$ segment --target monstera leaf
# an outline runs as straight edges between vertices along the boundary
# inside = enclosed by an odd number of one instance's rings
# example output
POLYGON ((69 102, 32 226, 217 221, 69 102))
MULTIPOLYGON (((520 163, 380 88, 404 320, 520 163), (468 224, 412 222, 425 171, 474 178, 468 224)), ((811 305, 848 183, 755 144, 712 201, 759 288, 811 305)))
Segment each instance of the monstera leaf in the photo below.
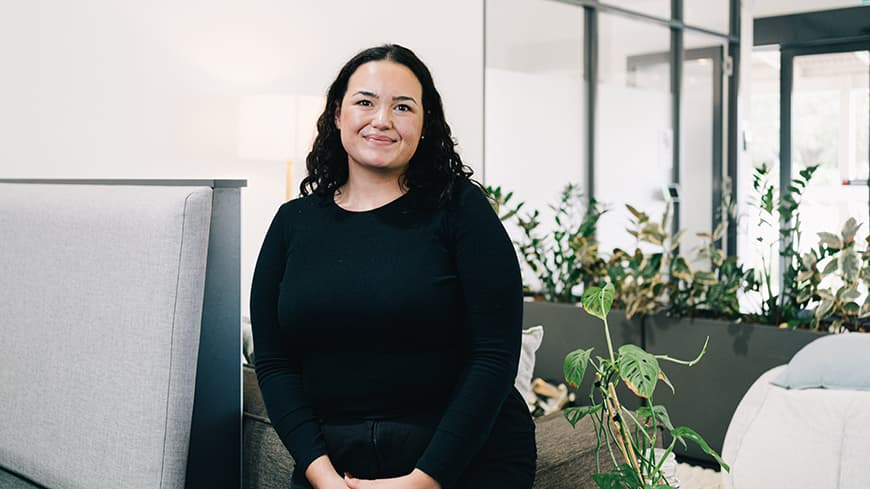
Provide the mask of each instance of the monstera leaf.
POLYGON ((568 422, 574 427, 583 418, 588 415, 595 413, 603 408, 603 404, 595 404, 597 405, 589 406, 569 407, 564 410, 564 415, 568 422))
POLYGON ((671 435, 685 445, 685 440, 691 441, 698 445, 705 453, 713 457, 722 468, 730 472, 730 468, 719 455, 716 451, 712 449, 704 439, 695 431, 687 427, 677 427, 671 430, 671 435))
POLYGON ((581 298, 581 302, 585 310, 590 314, 603 320, 606 320, 606 317, 611 308, 614 298, 614 288, 612 284, 606 284, 603 288, 597 287, 590 287, 585 290, 581 298))
POLYGON ((658 425, 662 426, 669 431, 674 429, 665 406, 659 405, 651 407, 647 406, 643 406, 637 409, 637 419, 647 426, 651 426, 653 417, 658 425))
POLYGON ((619 348, 619 354, 617 362, 619 373, 621 378, 632 391, 638 396, 645 399, 649 399, 652 395, 655 389, 660 369, 656 358, 639 347, 635 345, 628 344, 619 348))
POLYGON ((573 351, 566 356, 563 365, 563 374, 568 384, 576 389, 581 383, 587 367, 592 350, 591 348, 586 350, 581 349, 573 351))

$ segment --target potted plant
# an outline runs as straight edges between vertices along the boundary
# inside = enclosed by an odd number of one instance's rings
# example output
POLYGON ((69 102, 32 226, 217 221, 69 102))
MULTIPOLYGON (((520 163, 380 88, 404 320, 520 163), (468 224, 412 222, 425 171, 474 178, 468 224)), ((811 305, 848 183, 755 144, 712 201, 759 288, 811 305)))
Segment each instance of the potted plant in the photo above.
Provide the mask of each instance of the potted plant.
POLYGON ((577 388, 581 383, 588 366, 593 366, 595 382, 589 391, 590 405, 566 408, 564 415, 572 426, 585 416, 591 416, 598 442, 596 449, 597 473, 591 476, 600 489, 654 489, 669 488, 675 482, 673 473, 667 473, 663 468, 677 443, 693 442, 714 459, 727 471, 728 466, 700 435, 690 428, 673 425, 665 406, 655 404, 653 398, 659 379, 673 391, 674 387, 659 365, 662 361, 691 366, 698 362, 706 351, 706 341, 696 359, 689 361, 679 360, 666 355, 652 355, 637 345, 627 344, 614 350, 607 317, 614 299, 614 288, 611 283, 601 287, 589 287, 584 291, 581 301, 585 311, 603 321, 608 357, 591 358, 593 348, 575 350, 564 358, 564 377, 571 386, 577 388), (625 408, 625 403, 620 400, 616 387, 620 382, 625 385, 645 404, 634 412, 625 408), (659 430, 666 430, 673 438, 661 454, 657 450, 659 430), (615 468, 606 472, 601 471, 600 457, 604 447, 615 468))

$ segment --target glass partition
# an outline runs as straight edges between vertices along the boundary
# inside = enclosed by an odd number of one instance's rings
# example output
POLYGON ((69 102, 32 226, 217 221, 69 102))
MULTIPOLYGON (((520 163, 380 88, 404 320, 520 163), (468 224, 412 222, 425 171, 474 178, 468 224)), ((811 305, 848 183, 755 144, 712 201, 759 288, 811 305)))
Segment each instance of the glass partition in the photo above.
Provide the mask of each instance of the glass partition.
POLYGON ((817 233, 822 231, 838 234, 844 222, 851 217, 863 224, 858 236, 867 235, 868 217, 868 153, 867 149, 868 127, 868 88, 870 84, 870 57, 867 50, 795 56, 793 61, 792 128, 792 176, 811 165, 819 165, 812 182, 805 192, 801 213, 803 236, 801 251, 805 252, 817 242, 817 233))
POLYGON ((630 204, 659 221, 665 206, 664 193, 671 181, 672 165, 672 136, 670 75, 669 60, 670 30, 662 26, 615 15, 599 13, 599 59, 598 98, 596 120, 595 192, 597 199, 611 209, 600 219, 599 236, 602 252, 608 255, 613 248, 634 249, 636 240, 626 231, 631 215, 624 204, 630 204))
POLYGON ((685 24, 695 27, 699 27, 723 34, 728 34, 730 27, 730 0, 683 0, 683 19, 685 24))
MULTIPOLYGON (((488 1, 486 6, 485 129, 485 184, 514 192, 514 201, 525 201, 527 209, 539 209, 542 213, 542 233, 553 224, 548 204, 554 203, 565 184, 569 182, 585 187, 585 84, 583 78, 583 8, 551 1, 533 0, 508 1, 488 1)), ((509 228, 508 232, 515 236, 517 229, 509 228)))
POLYGON ((637 12, 665 19, 671 18, 671 0, 604 0, 602 3, 610 5, 634 12, 637 12))
POLYGON ((723 146, 724 137, 723 110, 723 70, 724 44, 720 39, 685 31, 684 38, 683 75, 681 111, 683 157, 680 166, 680 198, 683 204, 680 208, 680 227, 686 230, 681 242, 681 252, 692 258, 698 246, 706 242, 695 233, 702 232, 712 232, 719 220, 714 221, 714 214, 720 208, 724 175, 723 146))

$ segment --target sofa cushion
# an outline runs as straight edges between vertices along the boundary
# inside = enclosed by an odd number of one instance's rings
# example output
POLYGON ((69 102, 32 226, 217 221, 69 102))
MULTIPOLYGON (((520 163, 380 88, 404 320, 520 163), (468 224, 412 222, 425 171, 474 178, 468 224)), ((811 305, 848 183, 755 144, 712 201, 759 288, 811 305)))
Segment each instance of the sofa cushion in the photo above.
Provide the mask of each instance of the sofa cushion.
POLYGON ((518 369, 514 385, 527 403, 533 398, 532 393, 532 375, 534 371, 536 352, 541 344, 544 332, 543 326, 538 325, 533 327, 523 330, 520 356, 518 365, 518 369))
POLYGON ((788 389, 812 389, 817 388, 870 391, 870 369, 866 369, 868 352, 870 352, 870 335, 859 333, 845 333, 820 337, 806 345, 795 354, 781 374, 771 381, 774 385, 788 389))
POLYGON ((66 184, 0 184, 0 291, 0 333, 4 346, 0 372, 0 465, 48 487, 81 488, 180 488, 184 485, 199 339, 212 194, 211 188, 66 184))

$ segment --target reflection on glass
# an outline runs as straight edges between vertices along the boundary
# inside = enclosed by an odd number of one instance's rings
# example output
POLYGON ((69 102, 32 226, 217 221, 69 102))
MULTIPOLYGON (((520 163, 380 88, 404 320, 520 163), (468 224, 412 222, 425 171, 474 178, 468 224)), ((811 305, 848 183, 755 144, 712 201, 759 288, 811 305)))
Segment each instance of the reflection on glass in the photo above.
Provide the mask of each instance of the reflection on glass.
POLYGON ((625 206, 627 202, 658 220, 664 208, 663 191, 671 180, 672 155, 671 104, 669 60, 670 31, 666 27, 602 13, 599 18, 599 78, 596 128, 595 189, 596 198, 611 209, 600 219, 599 236, 602 251, 607 253, 614 248, 635 249, 635 240, 625 229, 631 217, 625 206))
MULTIPOLYGON (((721 104, 722 79, 715 83, 715 75, 721 76, 721 65, 724 48, 720 40, 706 36, 685 32, 685 44, 693 46, 684 51, 681 115, 683 142, 683 156, 680 169, 681 195, 683 204, 680 208, 680 227, 687 231, 683 237, 681 251, 691 258, 695 256, 696 249, 705 242, 695 233, 713 231, 713 213, 720 203, 713 201, 711 193, 714 183, 714 157, 720 158, 719 169, 723 167, 721 160, 722 154, 714 155, 714 142, 715 132, 714 117, 722 115, 714 113, 714 102, 717 97, 721 104)), ((722 121, 720 121, 718 137, 722 138, 722 121)))
POLYGON ((729 31, 730 0, 683 0, 683 17, 684 23, 691 26, 704 28, 716 32, 728 35, 729 31))
POLYGON ((669 19, 671 15, 670 0, 603 0, 602 3, 618 7, 627 10, 641 13, 665 19, 669 19))
MULTIPOLYGON (((770 244, 776 242, 778 234, 775 228, 758 225, 757 195, 753 192, 753 169, 766 165, 772 170, 771 181, 778 185, 779 177, 779 151, 780 123, 779 92, 780 54, 778 49, 757 49, 753 51, 749 73, 751 80, 750 118, 751 136, 749 143, 753 167, 749 168, 744 165, 738 165, 738 202, 737 255, 742 263, 757 270, 761 270, 763 266, 762 258, 768 256, 770 244)), ((772 260, 771 268, 774 292, 778 290, 779 284, 778 260, 772 260)), ((744 310, 760 310, 760 298, 753 297, 744 310)))
MULTIPOLYGON (((556 201, 564 185, 570 181, 585 189, 585 92, 583 76, 583 9, 576 6, 540 0, 487 1, 486 17, 485 116, 485 184, 514 192, 513 202, 525 201, 527 210, 536 209, 541 210, 541 232, 548 232, 552 227, 552 212, 547 205, 556 201)), ((519 239, 519 230, 508 225, 508 231, 514 239, 519 239)), ((524 278, 531 284, 532 274, 524 273, 524 278)))
POLYGON ((814 182, 806 191, 802 215, 804 239, 800 246, 804 252, 815 242, 816 233, 821 231, 836 232, 850 216, 863 223, 861 233, 866 234, 868 230, 868 190, 866 182, 868 171, 867 140, 868 128, 868 88, 870 84, 867 51, 800 56, 794 58, 794 85, 792 101, 792 174, 810 165, 821 165, 813 178, 814 182))

